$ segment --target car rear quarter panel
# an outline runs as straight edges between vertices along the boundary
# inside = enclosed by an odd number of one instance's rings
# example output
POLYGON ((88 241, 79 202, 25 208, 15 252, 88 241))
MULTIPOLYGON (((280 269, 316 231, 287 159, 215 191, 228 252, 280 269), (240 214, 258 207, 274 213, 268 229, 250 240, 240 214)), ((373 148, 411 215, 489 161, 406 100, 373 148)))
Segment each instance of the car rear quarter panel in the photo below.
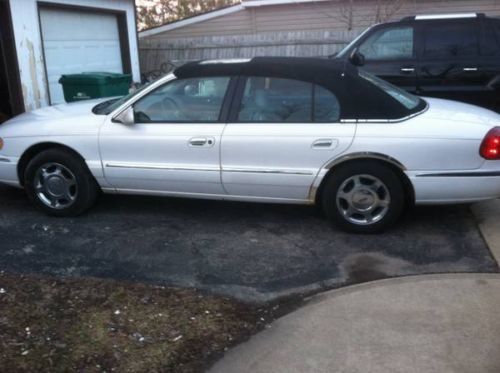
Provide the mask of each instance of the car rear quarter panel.
POLYGON ((462 170, 479 168, 485 160, 479 156, 479 148, 482 140, 478 138, 455 138, 448 134, 428 136, 424 134, 417 134, 409 135, 406 128, 412 124, 409 122, 397 124, 359 124, 357 135, 349 151, 354 153, 365 152, 372 152, 386 155, 398 161, 408 170, 462 170))
POLYGON ((500 116, 492 112, 468 105, 442 100, 432 99, 428 110, 424 113, 408 120, 396 123, 359 123, 355 139, 349 152, 375 152, 389 156, 403 164, 406 169, 411 171, 430 170, 470 170, 480 168, 485 161, 478 152, 482 141, 489 130, 496 125, 500 125, 500 116))
POLYGON ((491 128, 500 125, 500 116, 493 112, 472 106, 443 100, 430 100, 430 108, 427 112, 406 121, 398 123, 359 123, 355 139, 349 153, 361 153, 366 152, 382 154, 399 162, 413 185, 416 204, 432 204, 465 203, 500 197, 500 177, 496 176, 500 169, 500 161, 486 161, 480 155, 479 149, 484 137, 491 128))

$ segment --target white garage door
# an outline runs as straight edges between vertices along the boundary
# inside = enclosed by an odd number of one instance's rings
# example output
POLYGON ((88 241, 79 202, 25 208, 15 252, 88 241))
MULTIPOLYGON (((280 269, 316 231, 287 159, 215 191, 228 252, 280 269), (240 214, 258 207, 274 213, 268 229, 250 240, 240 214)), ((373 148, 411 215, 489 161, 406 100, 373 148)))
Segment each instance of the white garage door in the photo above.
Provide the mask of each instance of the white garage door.
POLYGON ((117 17, 111 14, 103 13, 92 13, 69 10, 50 9, 40 9, 40 15, 48 82, 50 94, 51 103, 56 104, 65 102, 61 85, 58 82, 62 74, 69 74, 100 71, 122 73, 123 71, 117 17))

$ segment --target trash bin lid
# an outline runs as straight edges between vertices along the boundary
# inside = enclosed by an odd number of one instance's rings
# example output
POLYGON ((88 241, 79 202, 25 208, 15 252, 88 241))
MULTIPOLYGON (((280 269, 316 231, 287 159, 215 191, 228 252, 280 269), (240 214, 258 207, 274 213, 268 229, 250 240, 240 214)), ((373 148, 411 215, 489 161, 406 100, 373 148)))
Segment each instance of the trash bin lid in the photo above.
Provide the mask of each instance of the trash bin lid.
POLYGON ((116 83, 120 83, 124 82, 129 83, 131 82, 131 75, 127 74, 104 72, 86 72, 78 74, 66 74, 61 76, 58 83, 65 84, 75 84, 98 85, 102 85, 116 83))

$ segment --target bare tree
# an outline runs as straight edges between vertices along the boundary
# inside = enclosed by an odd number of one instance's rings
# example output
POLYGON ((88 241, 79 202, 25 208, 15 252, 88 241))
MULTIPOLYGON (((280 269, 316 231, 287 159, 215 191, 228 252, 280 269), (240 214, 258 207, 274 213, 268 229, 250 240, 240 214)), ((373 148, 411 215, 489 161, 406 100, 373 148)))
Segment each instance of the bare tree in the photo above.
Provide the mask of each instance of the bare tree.
POLYGON ((355 2, 357 5, 358 1, 352 0, 346 0, 344 1, 340 1, 338 12, 336 18, 346 26, 348 31, 352 30, 354 26, 354 22, 355 2))
POLYGON ((334 10, 329 14, 324 14, 342 23, 349 32, 354 29, 358 23, 364 25, 385 22, 393 18, 409 0, 339 0, 334 6, 334 10), (361 7, 373 7, 367 16, 362 16, 358 13, 361 7))
POLYGON ((400 11, 407 1, 408 0, 376 0, 376 7, 375 18, 373 23, 379 23, 388 21, 400 11))

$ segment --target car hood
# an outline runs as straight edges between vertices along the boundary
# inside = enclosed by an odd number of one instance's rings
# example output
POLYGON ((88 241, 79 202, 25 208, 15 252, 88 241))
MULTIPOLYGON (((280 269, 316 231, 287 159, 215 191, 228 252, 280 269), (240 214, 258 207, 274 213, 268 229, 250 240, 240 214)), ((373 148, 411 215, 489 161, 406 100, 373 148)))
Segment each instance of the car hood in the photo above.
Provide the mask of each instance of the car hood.
POLYGON ((86 133, 97 129, 100 124, 105 120, 106 116, 93 114, 91 109, 96 105, 110 99, 108 98, 84 101, 75 103, 63 104, 41 108, 30 112, 24 113, 9 120, 0 125, 0 134, 4 137, 34 136, 59 135, 66 135, 86 133))
POLYGON ((63 117, 72 117, 84 115, 92 113, 92 108, 99 103, 109 100, 110 98, 103 99, 89 100, 66 104, 62 104, 46 107, 22 114, 5 123, 28 121, 32 122, 37 121, 42 121, 55 119, 63 117))

